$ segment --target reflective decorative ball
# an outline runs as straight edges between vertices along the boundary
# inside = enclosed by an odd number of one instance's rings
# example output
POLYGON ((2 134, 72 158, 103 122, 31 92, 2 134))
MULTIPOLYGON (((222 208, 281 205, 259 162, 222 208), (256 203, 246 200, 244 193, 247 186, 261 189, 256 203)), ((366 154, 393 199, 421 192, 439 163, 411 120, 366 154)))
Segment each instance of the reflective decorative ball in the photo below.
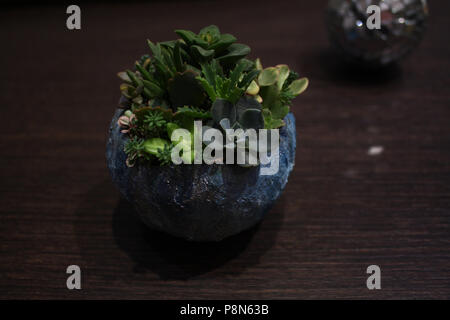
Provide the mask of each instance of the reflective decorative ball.
POLYGON ((326 16, 326 23, 331 43, 345 59, 370 67, 378 67, 387 65, 402 58, 418 45, 425 31, 428 12, 426 0, 329 0, 326 16), (374 11, 367 12, 367 8, 371 5, 377 5, 380 9, 380 29, 369 29, 367 24, 368 18, 374 15, 374 11))

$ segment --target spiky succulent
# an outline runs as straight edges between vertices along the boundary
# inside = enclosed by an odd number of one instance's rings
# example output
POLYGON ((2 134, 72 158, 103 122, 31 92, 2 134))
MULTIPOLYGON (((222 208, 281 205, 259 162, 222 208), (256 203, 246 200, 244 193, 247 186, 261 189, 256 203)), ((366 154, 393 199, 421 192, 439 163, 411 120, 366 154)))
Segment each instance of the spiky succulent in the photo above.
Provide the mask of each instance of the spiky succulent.
POLYGON ((254 61, 247 59, 250 49, 247 45, 236 43, 237 39, 232 34, 222 34, 217 26, 211 25, 200 30, 198 34, 188 30, 175 30, 180 39, 155 43, 147 41, 151 53, 144 55, 135 63, 134 68, 118 73, 123 82, 120 87, 122 94, 119 106, 127 111, 118 120, 122 133, 130 135, 130 139, 125 148, 128 158, 127 163, 132 166, 138 161, 165 165, 170 163, 170 149, 178 143, 189 144, 193 141, 184 141, 170 142, 172 132, 178 128, 185 128, 193 134, 195 120, 202 120, 209 125, 223 130, 240 128, 245 129, 278 128, 284 125, 283 119, 288 112, 292 99, 305 90, 309 80, 300 77, 285 65, 280 65, 263 69, 259 59, 254 61))
POLYGON ((159 161, 161 166, 171 164, 171 156, 172 146, 170 145, 165 145, 163 149, 158 149, 156 156, 159 161))
POLYGON ((140 158, 144 159, 148 159, 148 155, 145 151, 144 143, 145 141, 141 138, 136 137, 132 137, 126 144, 124 148, 124 151, 127 155, 127 164, 129 167, 133 167, 138 159, 140 158))
POLYGON ((260 71, 258 70, 252 70, 248 72, 244 72, 247 66, 245 61, 241 61, 237 63, 234 69, 230 72, 229 76, 226 76, 220 66, 217 60, 213 60, 210 64, 202 64, 202 76, 196 77, 207 93, 211 101, 213 102, 217 99, 222 99, 234 103, 244 94, 250 84, 258 75, 260 71))

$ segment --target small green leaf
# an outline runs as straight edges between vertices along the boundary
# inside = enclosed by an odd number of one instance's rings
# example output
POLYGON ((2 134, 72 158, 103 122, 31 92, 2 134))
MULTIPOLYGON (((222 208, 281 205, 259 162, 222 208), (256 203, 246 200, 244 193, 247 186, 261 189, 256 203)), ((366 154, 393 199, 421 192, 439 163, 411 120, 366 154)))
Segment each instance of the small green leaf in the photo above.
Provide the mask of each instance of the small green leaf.
POLYGON ((134 110, 134 113, 138 122, 143 122, 147 115, 156 115, 158 114, 162 116, 165 121, 171 121, 174 115, 170 109, 163 109, 163 108, 159 106, 155 107, 144 106, 134 110))
POLYGON ((223 76, 223 71, 222 67, 219 62, 215 59, 213 59, 211 63, 211 66, 215 74, 219 76, 223 76))
POLYGON ((187 30, 175 30, 175 33, 181 37, 185 42, 188 46, 192 45, 194 42, 197 35, 191 31, 187 30))
POLYGON ((264 124, 264 128, 267 129, 275 129, 281 127, 285 125, 284 121, 281 119, 275 119, 273 118, 271 113, 270 110, 266 109, 263 109, 264 124))
POLYGON ((245 67, 245 63, 239 62, 230 74, 229 79, 230 77, 230 86, 233 87, 237 86, 238 84, 239 79, 245 67))
POLYGON ((259 87, 257 83, 256 83, 253 79, 248 87, 247 86, 246 93, 252 95, 257 95, 259 91, 259 87))
POLYGON ((176 113, 175 114, 175 118, 178 119, 181 117, 190 117, 193 119, 191 120, 198 119, 210 119, 212 114, 208 111, 199 108, 193 107, 183 106, 185 107, 180 107, 178 108, 176 113))
POLYGON ((220 31, 218 27, 214 25, 209 25, 211 26, 204 27, 204 28, 200 30, 199 35, 203 37, 205 39, 210 43, 214 40, 218 38, 220 35, 220 31))
POLYGON ((235 43, 231 45, 230 45, 225 52, 225 54, 219 57, 217 57, 217 60, 223 64, 231 64, 244 57, 248 54, 250 53, 250 49, 247 45, 235 43))
POLYGON ((193 45, 190 49, 193 56, 199 61, 206 61, 213 57, 214 53, 214 50, 206 50, 201 47, 197 45, 193 45))
POLYGON ((211 44, 209 48, 212 49, 218 54, 220 53, 227 48, 237 40, 233 35, 229 34, 222 34, 220 37, 220 39, 214 43, 211 44))
POLYGON ((144 79, 151 80, 152 78, 149 72, 142 67, 139 63, 140 62, 136 62, 136 67, 139 72, 140 72, 144 79))
POLYGON ((170 122, 168 123, 167 123, 166 127, 169 139, 170 138, 171 138, 173 131, 174 131, 179 128, 180 128, 176 123, 170 122))
POLYGON ((170 145, 168 146, 164 146, 164 149, 158 149, 158 154, 157 152, 156 157, 160 162, 160 166, 163 166, 171 164, 171 156, 172 146, 170 145))
POLYGON ((200 47, 204 48, 208 47, 208 42, 207 42, 197 35, 191 31, 187 30, 175 30, 175 33, 181 37, 185 42, 188 46, 197 45, 202 46, 200 47))
POLYGON ((305 91, 307 87, 309 82, 307 78, 303 77, 305 78, 298 79, 292 82, 288 87, 288 91, 294 95, 296 96, 300 94, 304 91, 305 91))
POLYGON ((215 101, 217 97, 214 89, 211 85, 206 79, 201 77, 200 77, 195 78, 199 81, 205 91, 208 95, 211 101, 215 101))
POLYGON ((177 41, 174 47, 173 55, 175 67, 178 72, 183 72, 185 67, 183 64, 183 62, 180 49, 180 43, 181 42, 177 41))
POLYGON ((277 83, 278 88, 280 91, 283 87, 284 82, 285 82, 289 75, 290 71, 288 66, 286 65, 277 65, 276 67, 279 71, 279 75, 277 83))
POLYGON ((259 58, 257 58, 255 62, 255 65, 256 69, 262 71, 263 69, 261 62, 259 58))
POLYGON ((270 86, 276 83, 278 79, 279 75, 279 71, 277 68, 273 67, 268 67, 270 68, 263 69, 259 75, 258 78, 258 82, 259 86, 270 86))
POLYGON ((138 78, 135 73, 129 70, 126 71, 128 77, 129 77, 134 87, 136 87, 136 91, 139 86, 143 86, 142 80, 138 78))
POLYGON ((157 45, 153 44, 150 40, 147 40, 148 45, 150 48, 152 52, 154 57, 160 59, 162 59, 161 47, 159 43, 155 44, 157 45))
POLYGON ((216 73, 213 68, 212 64, 210 64, 204 63, 206 64, 201 64, 202 72, 207 82, 215 89, 216 83, 215 79, 216 73))
POLYGON ((174 76, 175 73, 165 64, 159 59, 155 58, 154 61, 154 65, 156 70, 159 75, 160 78, 158 79, 160 80, 164 83, 170 78, 174 76))
MULTIPOLYGON (((142 93, 146 98, 150 99, 154 97, 154 94, 148 89, 144 87, 142 93)), ((142 104, 142 100, 139 104, 138 102, 139 105, 142 104)), ((136 102, 138 101, 135 101, 133 98, 133 102, 136 102)))
POLYGON ((271 108, 272 115, 274 119, 282 119, 288 114, 289 110, 290 109, 288 105, 284 105, 278 102, 279 103, 274 104, 271 108))
POLYGON ((239 86, 240 88, 247 89, 251 83, 259 75, 260 71, 258 70, 252 70, 244 76, 242 80, 240 81, 239 86))
POLYGON ((270 109, 278 102, 279 102, 279 92, 277 87, 272 85, 273 86, 260 86, 260 90, 259 95, 261 96, 263 100, 262 104, 265 108, 270 109))
POLYGON ((129 84, 123 83, 120 85, 120 91, 123 92, 128 92, 128 91, 131 86, 129 84))
POLYGON ((157 155, 159 151, 160 150, 164 150, 164 148, 166 148, 170 146, 170 142, 164 139, 158 138, 151 138, 144 141, 144 148, 145 152, 146 152, 153 155, 157 155))
POLYGON ((224 96, 227 100, 232 102, 234 103, 244 94, 245 90, 240 88, 234 88, 225 96, 224 96))
POLYGON ((255 69, 255 62, 250 60, 246 58, 243 58, 238 61, 241 62, 245 64, 244 72, 249 72, 255 69))
POLYGON ((166 47, 173 49, 174 49, 175 46, 178 41, 176 40, 171 40, 169 41, 159 42, 160 45, 166 47))
POLYGON ((168 51, 172 49, 162 48, 162 54, 164 63, 170 70, 173 73, 177 72, 177 70, 175 66, 174 61, 172 54, 172 51, 168 51))
POLYGON ((151 98, 158 97, 164 95, 164 90, 159 87, 158 85, 151 81, 145 80, 143 80, 144 86, 147 90, 148 89, 152 96, 151 98))
POLYGON ((123 72, 120 72, 117 74, 120 79, 128 83, 131 83, 131 79, 128 76, 126 72, 122 71, 123 72))

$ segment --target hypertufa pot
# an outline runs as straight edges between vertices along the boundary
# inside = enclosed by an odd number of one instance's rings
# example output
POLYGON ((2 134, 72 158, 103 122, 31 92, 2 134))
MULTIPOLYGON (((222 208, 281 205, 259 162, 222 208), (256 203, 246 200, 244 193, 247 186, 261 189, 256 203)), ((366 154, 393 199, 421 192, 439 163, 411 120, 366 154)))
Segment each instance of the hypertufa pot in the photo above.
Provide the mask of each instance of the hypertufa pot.
POLYGON ((111 123, 106 153, 107 163, 113 180, 124 197, 132 204, 144 223, 151 227, 188 240, 197 241, 218 241, 252 227, 260 221, 272 206, 281 193, 293 168, 295 159, 296 138, 295 119, 291 112, 284 119, 286 126, 280 129, 280 145, 279 172, 273 175, 260 175, 260 167, 245 168, 235 165, 193 165, 147 166, 140 165, 130 168, 125 165, 126 155, 123 150, 129 136, 121 133, 117 121, 124 111, 117 109, 111 123))

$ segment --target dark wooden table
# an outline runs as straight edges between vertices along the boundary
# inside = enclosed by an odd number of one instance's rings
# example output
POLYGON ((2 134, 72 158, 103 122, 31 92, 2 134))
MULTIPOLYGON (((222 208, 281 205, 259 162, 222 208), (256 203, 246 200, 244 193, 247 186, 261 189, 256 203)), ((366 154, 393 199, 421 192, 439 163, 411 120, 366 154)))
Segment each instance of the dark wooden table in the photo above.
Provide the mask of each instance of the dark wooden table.
POLYGON ((82 31, 70 31, 65 28, 66 6, 6 7, 0 12, 1 66, 0 104, 0 298, 60 298, 65 299, 130 298, 161 299, 188 298, 287 298, 291 299, 316 298, 450 298, 450 43, 448 39, 450 5, 449 1, 431 1, 429 30, 419 48, 401 66, 382 73, 362 74, 343 66, 328 49, 323 13, 326 1, 229 2, 190 1, 154 3, 82 5, 82 31), (173 38, 175 28, 197 29, 212 22, 250 45, 266 66, 285 62, 310 79, 310 88, 291 107, 297 118, 298 142, 296 165, 283 195, 264 221, 258 227, 220 243, 194 244, 150 231, 135 217, 129 204, 121 199, 109 176, 104 156, 108 125, 119 96, 117 72, 130 66, 140 54, 147 51, 145 39, 159 41, 173 38), (66 267, 73 264, 82 268, 82 290, 67 290, 66 285, 66 267), (382 290, 367 290, 365 269, 372 264, 381 266, 382 290), (374 145, 384 146, 384 153, 370 157, 366 151, 374 145))

